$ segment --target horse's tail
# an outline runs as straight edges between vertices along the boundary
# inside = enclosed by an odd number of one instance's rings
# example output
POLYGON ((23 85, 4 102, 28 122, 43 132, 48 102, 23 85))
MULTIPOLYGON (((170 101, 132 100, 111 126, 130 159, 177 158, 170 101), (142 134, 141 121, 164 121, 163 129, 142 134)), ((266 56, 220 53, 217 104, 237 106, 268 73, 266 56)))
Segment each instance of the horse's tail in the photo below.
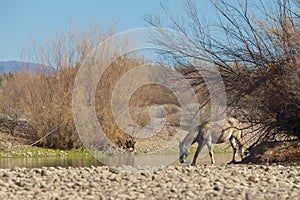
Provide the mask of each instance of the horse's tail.
POLYGON ((243 123, 239 122, 238 127, 240 131, 240 137, 243 138, 244 136, 244 134, 242 124, 243 123))
POLYGON ((239 128, 240 132, 241 136, 240 134, 241 140, 243 138, 245 134, 244 135, 244 131, 243 122, 239 121, 239 128))

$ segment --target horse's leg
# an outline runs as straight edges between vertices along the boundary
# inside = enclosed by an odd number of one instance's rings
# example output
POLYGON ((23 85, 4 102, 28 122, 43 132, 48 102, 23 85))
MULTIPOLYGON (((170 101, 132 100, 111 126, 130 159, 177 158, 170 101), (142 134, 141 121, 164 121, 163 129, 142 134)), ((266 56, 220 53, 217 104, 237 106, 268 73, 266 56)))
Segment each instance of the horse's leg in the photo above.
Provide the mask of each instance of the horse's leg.
POLYGON ((198 142, 198 145, 195 153, 194 156, 192 163, 192 166, 195 166, 196 164, 196 162, 197 158, 203 147, 203 140, 202 142, 198 142))
POLYGON ((235 139, 238 146, 239 156, 240 154, 241 159, 243 159, 244 155, 243 146, 241 142, 242 138, 242 132, 243 131, 239 130, 236 138, 235 139))
POLYGON ((213 151, 213 148, 212 143, 208 142, 207 145, 209 152, 209 153, 211 160, 211 164, 214 164, 215 162, 213 151))
POLYGON ((231 145, 233 149, 233 157, 231 162, 229 163, 236 163, 236 160, 235 160, 237 148, 236 147, 236 140, 232 135, 229 140, 231 145))

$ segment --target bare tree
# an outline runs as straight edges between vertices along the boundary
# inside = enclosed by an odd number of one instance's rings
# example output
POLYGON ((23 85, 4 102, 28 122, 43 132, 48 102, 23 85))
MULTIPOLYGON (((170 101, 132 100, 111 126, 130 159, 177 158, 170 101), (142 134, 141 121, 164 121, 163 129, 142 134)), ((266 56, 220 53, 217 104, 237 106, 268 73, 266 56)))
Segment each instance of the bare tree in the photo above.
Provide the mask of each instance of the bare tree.
POLYGON ((192 84, 196 91, 201 93, 206 100, 203 104, 210 102, 207 88, 204 79, 198 72, 207 69, 199 68, 199 65, 213 65, 217 67, 223 79, 227 94, 228 104, 227 112, 234 115, 244 121, 258 133, 255 141, 253 141, 253 146, 262 142, 295 138, 300 138, 300 51, 299 2, 289 0, 259 1, 259 3, 253 4, 246 0, 236 1, 231 2, 222 0, 218 1, 210 0, 215 10, 218 18, 217 22, 207 23, 201 17, 194 1, 186 1, 186 17, 176 17, 165 4, 161 4, 162 9, 169 20, 171 27, 182 35, 183 41, 178 35, 173 35, 169 32, 167 33, 160 28, 165 27, 157 16, 148 16, 146 21, 160 29, 160 34, 153 36, 152 41, 162 46, 165 50, 161 52, 164 57, 173 62, 192 84))

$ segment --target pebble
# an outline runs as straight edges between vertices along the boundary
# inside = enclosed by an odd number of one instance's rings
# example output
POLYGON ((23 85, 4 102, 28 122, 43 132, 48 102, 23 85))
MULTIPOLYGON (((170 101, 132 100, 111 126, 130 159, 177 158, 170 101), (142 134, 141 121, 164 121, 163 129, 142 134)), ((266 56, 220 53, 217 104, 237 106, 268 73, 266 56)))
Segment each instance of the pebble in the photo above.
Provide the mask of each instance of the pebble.
POLYGON ((41 176, 47 176, 51 174, 46 170, 46 169, 42 169, 41 174, 41 176))
POLYGON ((3 172, 2 177, 10 177, 11 174, 7 172, 3 172))
POLYGON ((141 171, 141 167, 136 168, 131 166, 111 167, 104 166, 100 167, 80 168, 69 167, 65 168, 61 167, 47 167, 31 169, 24 168, 0 169, 0 199, 91 199, 198 199, 281 199, 296 199, 300 196, 299 171, 299 166, 293 166, 285 167, 274 165, 267 166, 253 165, 240 165, 210 165, 193 167, 179 166, 172 166, 157 170, 141 171))
POLYGON ((213 190, 217 191, 221 191, 221 187, 218 186, 214 186, 213 190))
POLYGON ((248 180, 252 182, 257 183, 259 182, 259 179, 255 176, 249 176, 248 180))
POLYGON ((117 174, 119 173, 119 170, 118 169, 114 167, 110 167, 109 170, 109 172, 117 174))
POLYGON ((232 171, 231 175, 234 176, 235 176, 239 175, 239 171, 238 173, 235 169, 234 171, 232 171))

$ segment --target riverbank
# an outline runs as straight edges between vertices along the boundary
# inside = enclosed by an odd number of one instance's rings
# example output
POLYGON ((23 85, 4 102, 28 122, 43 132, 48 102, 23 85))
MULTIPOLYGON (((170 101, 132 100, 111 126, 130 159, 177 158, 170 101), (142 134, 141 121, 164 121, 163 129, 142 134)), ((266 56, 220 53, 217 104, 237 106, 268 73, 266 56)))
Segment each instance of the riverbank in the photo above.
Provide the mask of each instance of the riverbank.
POLYGON ((65 168, 59 167, 48 167, 28 169, 24 168, 0 169, 0 199, 106 199, 214 199, 298 199, 300 194, 300 166, 266 165, 202 165, 197 167, 181 166, 171 166, 154 171, 139 171, 135 168, 129 166, 119 167, 95 167, 77 168, 69 167, 65 168))
MULTIPOLYGON (((90 151, 86 148, 66 150, 52 149, 33 146, 27 145, 14 145, 16 146, 12 146, 9 148, 0 148, 0 159, 3 158, 29 158, 50 157, 60 157, 81 156, 91 156, 91 155, 90 151)), ((229 142, 218 145, 214 145, 214 153, 232 153, 232 150, 230 146, 229 142)), ((136 151, 134 152, 138 154, 151 153, 150 149, 149 152, 142 149, 138 148, 134 150, 136 151)), ((190 154, 193 155, 197 147, 197 145, 195 144, 191 146, 190 150, 190 154)), ((174 153, 174 152, 178 151, 178 147, 174 147, 176 148, 170 149, 170 152, 174 153)), ((208 153, 206 146, 203 150, 203 153, 206 154, 208 153)))
POLYGON ((30 158, 49 157, 61 157, 80 156, 89 156, 91 155, 89 151, 88 150, 84 148, 80 149, 68 150, 48 149, 49 148, 33 147, 28 146, 19 148, 4 149, 0 149, 0 159, 3 158, 30 158))

